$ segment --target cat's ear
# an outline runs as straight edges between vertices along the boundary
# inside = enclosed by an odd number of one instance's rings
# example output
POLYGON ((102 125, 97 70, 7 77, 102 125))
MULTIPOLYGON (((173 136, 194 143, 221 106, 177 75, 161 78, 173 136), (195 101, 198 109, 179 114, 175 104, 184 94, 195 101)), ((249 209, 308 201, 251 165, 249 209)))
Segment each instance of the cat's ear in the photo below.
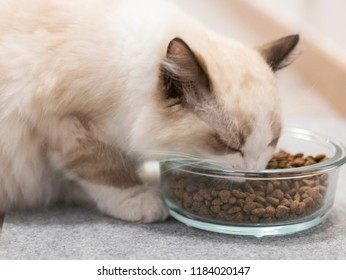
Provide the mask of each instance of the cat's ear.
POLYGON ((162 63, 161 68, 163 76, 166 94, 166 98, 179 98, 181 102, 191 105, 195 102, 202 101, 210 92, 210 81, 207 72, 206 67, 203 63, 184 41, 180 38, 176 38, 171 40, 167 48, 166 57, 162 63))
POLYGON ((258 48, 260 53, 272 69, 273 71, 277 71, 287 66, 292 63, 294 59, 291 54, 297 45, 299 41, 299 36, 298 34, 292 35, 284 37, 266 44, 258 48))

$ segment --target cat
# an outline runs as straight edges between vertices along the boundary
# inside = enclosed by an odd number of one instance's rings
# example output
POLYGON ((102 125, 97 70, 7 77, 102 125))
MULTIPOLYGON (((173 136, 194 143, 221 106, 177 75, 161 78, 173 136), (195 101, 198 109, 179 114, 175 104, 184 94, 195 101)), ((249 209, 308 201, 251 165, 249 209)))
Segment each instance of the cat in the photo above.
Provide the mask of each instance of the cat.
POLYGON ((122 220, 147 223, 164 220, 169 215, 157 185, 144 182, 138 172, 146 160, 160 160, 170 154, 189 155, 214 161, 230 168, 260 169, 265 167, 274 150, 280 135, 281 125, 279 96, 277 92, 275 72, 292 62, 291 55, 299 40, 299 35, 290 35, 258 47, 247 47, 236 41, 217 34, 183 13, 168 1, 66 0, 0 0, 0 202, 0 214, 15 209, 24 209, 48 206, 65 197, 76 196, 91 202, 103 213, 122 220))

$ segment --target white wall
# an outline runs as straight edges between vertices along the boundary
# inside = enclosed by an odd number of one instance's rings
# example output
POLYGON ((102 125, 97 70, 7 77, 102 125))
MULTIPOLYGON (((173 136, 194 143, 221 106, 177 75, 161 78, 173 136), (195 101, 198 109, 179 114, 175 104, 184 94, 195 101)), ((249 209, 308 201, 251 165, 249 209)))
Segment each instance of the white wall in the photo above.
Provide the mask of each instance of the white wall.
POLYGON ((269 0, 246 0, 264 11, 274 18, 281 21, 304 35, 308 37, 330 53, 337 55, 346 63, 346 1, 342 0, 291 0, 287 1, 269 0))
POLYGON ((231 9, 224 9, 224 5, 222 5, 220 0, 170 0, 181 8, 185 12, 191 15, 200 21, 206 26, 220 34, 236 39, 240 40, 245 43, 253 42, 253 40, 251 32, 247 32, 247 26, 242 25, 239 23, 239 19, 237 15, 233 14, 231 9))

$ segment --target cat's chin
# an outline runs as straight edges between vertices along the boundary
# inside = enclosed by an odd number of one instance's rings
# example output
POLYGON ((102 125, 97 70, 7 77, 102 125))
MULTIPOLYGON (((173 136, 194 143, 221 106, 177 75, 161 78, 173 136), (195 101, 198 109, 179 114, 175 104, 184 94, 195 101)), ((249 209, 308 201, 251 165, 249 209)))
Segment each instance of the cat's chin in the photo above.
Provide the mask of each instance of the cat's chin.
POLYGON ((225 165, 227 166, 222 166, 225 168, 234 171, 232 170, 236 171, 240 171, 246 169, 242 166, 238 165, 225 165))

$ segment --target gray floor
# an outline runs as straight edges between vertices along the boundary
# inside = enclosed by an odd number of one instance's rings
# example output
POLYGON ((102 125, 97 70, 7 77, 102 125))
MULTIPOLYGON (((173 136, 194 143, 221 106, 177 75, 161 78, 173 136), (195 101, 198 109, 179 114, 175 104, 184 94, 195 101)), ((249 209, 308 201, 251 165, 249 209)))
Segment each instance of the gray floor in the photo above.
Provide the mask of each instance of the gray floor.
MULTIPOLYGON (((46 211, 27 213, 11 213, 6 216, 3 226, 0 243, 0 259, 346 259, 346 170, 344 166, 340 173, 340 179, 335 204, 329 217, 325 223, 307 231, 291 236, 259 239, 211 233, 187 227, 182 224, 171 219, 165 222, 149 225, 129 224, 109 218, 92 211, 78 208, 61 209, 57 208, 46 211)), ((337 114, 309 85, 305 85, 292 70, 284 70, 279 73, 279 85, 282 97, 284 124, 307 128, 335 138, 346 143, 346 121, 337 114)), ((228 35, 237 34, 239 38, 249 42, 254 38, 229 17, 221 11, 209 12, 217 8, 212 1, 204 0, 206 6, 198 5, 192 11, 202 18, 206 18, 210 26, 228 35)), ((185 1, 175 0, 183 5, 193 5, 197 0, 185 1)))
POLYGON ((5 229, 0 247, 0 259, 238 259, 346 259, 346 245, 345 231, 346 223, 342 221, 346 214, 345 208, 339 203, 325 223, 313 229, 291 236, 260 239, 211 233, 187 227, 171 219, 163 223, 148 225, 139 225, 126 223, 105 217, 97 213, 76 208, 66 209, 56 209, 46 212, 41 212, 29 214, 12 214, 6 218, 5 229))

